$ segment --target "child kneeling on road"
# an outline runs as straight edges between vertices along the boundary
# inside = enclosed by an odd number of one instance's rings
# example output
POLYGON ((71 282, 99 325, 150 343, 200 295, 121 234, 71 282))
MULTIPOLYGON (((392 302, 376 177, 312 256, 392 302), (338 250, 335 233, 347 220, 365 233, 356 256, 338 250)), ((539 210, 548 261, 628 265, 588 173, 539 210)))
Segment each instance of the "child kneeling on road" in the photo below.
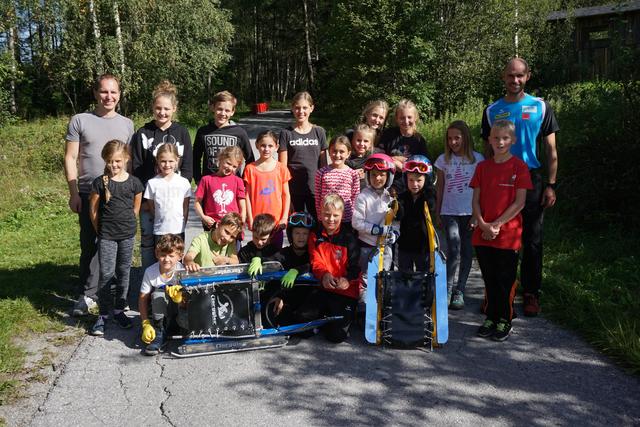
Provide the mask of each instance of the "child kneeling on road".
POLYGON ((176 303, 182 303, 182 296, 179 286, 160 287, 172 282, 176 271, 183 269, 183 265, 178 261, 183 257, 184 247, 184 242, 178 235, 167 234, 160 237, 155 248, 155 255, 158 261, 147 268, 144 274, 140 290, 138 304, 142 326, 141 340, 146 344, 144 355, 155 355, 161 350, 166 336, 165 332, 170 322, 176 322, 179 326, 186 328, 186 318, 182 319, 179 315, 177 305, 169 302, 169 297, 176 303))
POLYGON ((359 280, 360 270, 359 266, 360 248, 351 228, 340 226, 344 210, 344 201, 338 194, 329 194, 324 199, 321 205, 321 225, 316 233, 312 233, 309 240, 309 249, 312 273, 321 283, 322 292, 318 294, 318 307, 321 315, 332 316, 343 316, 342 320, 331 322, 323 326, 322 330, 329 341, 339 343, 347 339, 359 294, 359 280))
POLYGON ((313 216, 306 212, 295 212, 289 217, 286 231, 290 246, 284 248, 274 256, 273 261, 279 261, 287 272, 281 280, 268 283, 265 290, 266 314, 268 323, 273 326, 284 326, 296 323, 302 323, 314 320, 314 302, 316 298, 317 288, 312 286, 294 286, 297 276, 310 272, 310 258, 308 248, 309 235, 314 226, 313 216))

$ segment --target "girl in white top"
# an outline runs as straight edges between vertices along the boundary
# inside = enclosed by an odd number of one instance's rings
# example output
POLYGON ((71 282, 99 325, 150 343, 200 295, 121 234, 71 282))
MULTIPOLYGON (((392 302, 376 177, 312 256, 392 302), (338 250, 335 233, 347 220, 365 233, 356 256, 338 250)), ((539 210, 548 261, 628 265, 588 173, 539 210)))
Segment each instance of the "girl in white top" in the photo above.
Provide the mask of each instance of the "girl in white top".
POLYGON ((179 159, 178 148, 172 144, 163 144, 158 149, 156 156, 156 162, 159 173, 153 178, 148 181, 144 194, 144 198, 153 217, 153 233, 156 243, 160 236, 167 234, 175 234, 181 236, 184 241, 184 232, 188 216, 188 212, 191 193, 191 185, 187 179, 175 173, 179 159))
POLYGON ((473 142, 469 128, 464 121, 454 121, 448 126, 445 138, 444 154, 438 157, 435 163, 437 177, 436 222, 443 227, 446 236, 448 249, 447 260, 447 276, 448 300, 452 309, 461 309, 465 306, 463 296, 472 261, 471 227, 472 203, 473 189, 469 188, 469 183, 474 174, 477 165, 484 157, 473 150, 473 142), (456 273, 458 283, 454 286, 456 273))

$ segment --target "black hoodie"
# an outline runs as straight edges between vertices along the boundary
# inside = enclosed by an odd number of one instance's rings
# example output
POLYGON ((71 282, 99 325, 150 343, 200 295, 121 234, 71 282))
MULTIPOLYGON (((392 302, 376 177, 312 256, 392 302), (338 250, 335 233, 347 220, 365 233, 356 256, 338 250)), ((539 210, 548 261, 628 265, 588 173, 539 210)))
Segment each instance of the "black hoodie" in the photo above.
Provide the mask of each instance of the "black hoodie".
POLYGON ((163 131, 157 127, 154 121, 147 123, 135 133, 131 141, 133 158, 132 163, 133 173, 145 186, 147 181, 157 175, 155 155, 159 147, 167 142, 176 145, 180 154, 180 158, 178 171, 180 175, 190 181, 193 177, 193 172, 192 168, 193 162, 192 146, 190 136, 186 128, 178 123, 173 122, 170 127, 163 131))

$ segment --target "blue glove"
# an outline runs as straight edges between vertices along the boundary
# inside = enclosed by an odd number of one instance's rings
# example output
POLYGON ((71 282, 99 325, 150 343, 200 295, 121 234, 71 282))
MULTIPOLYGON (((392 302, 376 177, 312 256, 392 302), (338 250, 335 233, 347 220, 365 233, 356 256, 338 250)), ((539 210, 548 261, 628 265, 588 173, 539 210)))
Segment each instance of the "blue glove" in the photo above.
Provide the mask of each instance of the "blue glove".
POLYGON ((247 271, 251 277, 254 277, 259 274, 262 274, 262 263, 260 257, 253 257, 247 271))
POLYGON ((281 282, 282 286, 285 288, 289 288, 293 287, 294 284, 297 277, 299 273, 297 269, 292 268, 282 277, 281 282))
POLYGON ((389 235, 388 233, 386 239, 386 243, 387 245, 391 245, 395 244, 399 237, 399 232, 396 230, 390 230, 389 235))
POLYGON ((391 226, 389 226, 373 224, 372 228, 371 229, 371 235, 377 236, 387 234, 391 231, 390 230, 391 226))

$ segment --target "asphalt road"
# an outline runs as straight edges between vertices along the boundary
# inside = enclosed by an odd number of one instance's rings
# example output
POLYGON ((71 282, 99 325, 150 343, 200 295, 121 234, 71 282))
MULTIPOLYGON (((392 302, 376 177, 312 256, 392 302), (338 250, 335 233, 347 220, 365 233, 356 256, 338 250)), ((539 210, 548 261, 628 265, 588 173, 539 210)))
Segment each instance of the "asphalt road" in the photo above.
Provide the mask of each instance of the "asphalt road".
MULTIPOLYGON (((352 329, 352 337, 345 343, 334 346, 320 337, 294 341, 284 348, 176 360, 166 353, 151 358, 142 355, 137 317, 133 330, 124 331, 112 324, 103 338, 84 336, 29 422, 32 426, 93 425, 168 425, 179 426, 232 425, 325 426, 348 425, 389 425, 410 426, 430 424, 445 425, 640 425, 640 380, 623 372, 573 334, 542 318, 515 318, 513 336, 502 344, 475 337, 475 331, 484 318, 478 313, 483 283, 475 267, 469 280, 465 311, 450 312, 450 339, 447 345, 433 351, 384 349, 367 345, 360 329, 352 329)), ((289 122, 290 115, 280 112, 242 120, 252 138, 265 127, 278 128, 289 122)), ((200 225, 192 216, 187 234, 188 242, 197 233, 200 225)))

